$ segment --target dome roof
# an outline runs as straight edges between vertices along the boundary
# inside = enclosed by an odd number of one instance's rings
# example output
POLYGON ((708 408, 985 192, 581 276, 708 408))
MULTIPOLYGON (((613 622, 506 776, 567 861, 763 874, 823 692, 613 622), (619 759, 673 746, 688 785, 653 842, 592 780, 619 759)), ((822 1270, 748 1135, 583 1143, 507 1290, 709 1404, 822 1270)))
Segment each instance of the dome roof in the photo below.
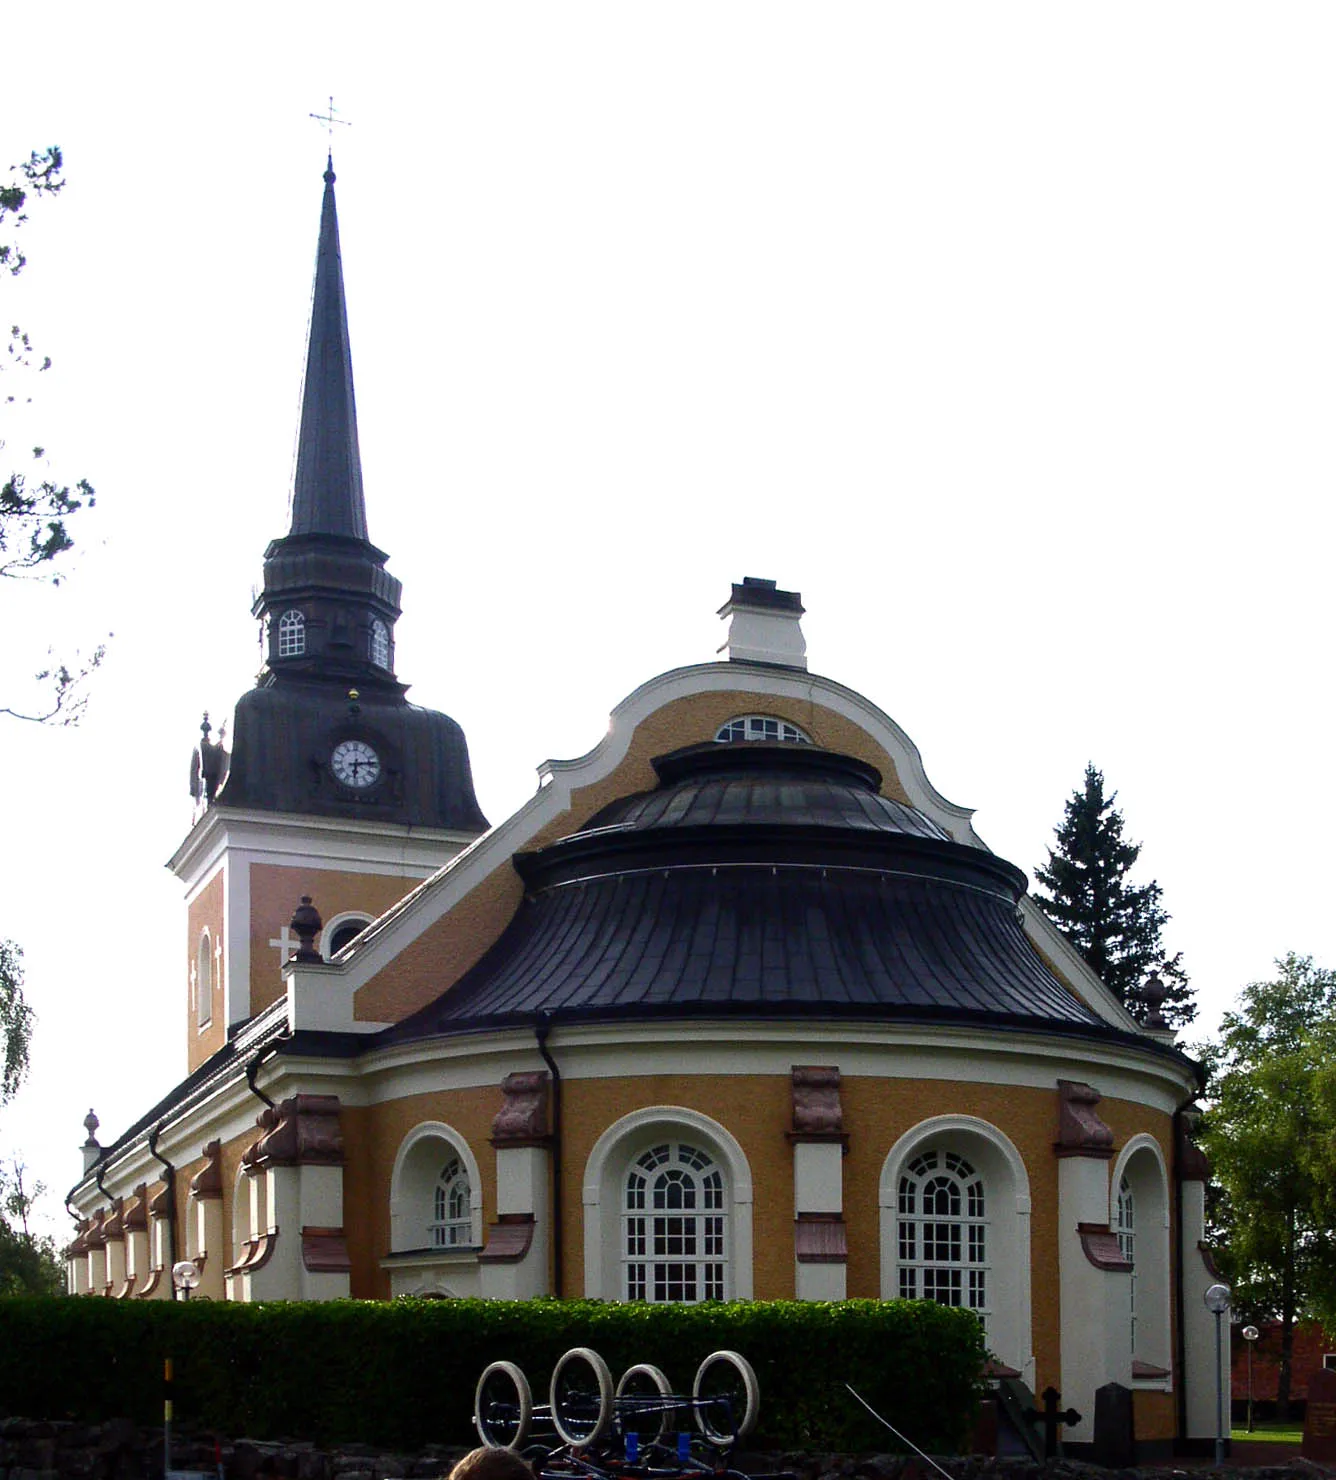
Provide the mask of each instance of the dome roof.
POLYGON ((927 816, 908 805, 880 794, 881 775, 875 768, 859 760, 807 744, 772 742, 706 742, 655 759, 654 766, 661 783, 655 790, 620 799, 599 812, 580 832, 750 825, 808 826, 891 833, 947 840, 949 835, 927 816))
POLYGON ((527 893, 510 926, 482 959, 438 1000, 385 1032, 387 1042, 527 1020, 541 1013, 585 1021, 721 1015, 956 1022, 1101 1033, 1111 1031, 1049 971, 1026 937, 1016 905, 1026 882, 1018 869, 985 850, 956 843, 922 812, 878 794, 879 773, 857 759, 802 744, 706 744, 656 759, 659 788, 611 803, 578 831, 539 851, 515 856, 527 893))

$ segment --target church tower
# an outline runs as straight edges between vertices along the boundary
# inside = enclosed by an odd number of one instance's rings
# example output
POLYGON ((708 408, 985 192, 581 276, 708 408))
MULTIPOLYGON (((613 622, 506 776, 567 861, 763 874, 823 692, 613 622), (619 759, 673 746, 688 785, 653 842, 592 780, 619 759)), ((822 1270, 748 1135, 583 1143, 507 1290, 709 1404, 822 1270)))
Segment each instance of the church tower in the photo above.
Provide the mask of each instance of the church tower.
POLYGON ((368 536, 331 159, 325 178, 290 528, 265 551, 263 588, 253 608, 262 625, 265 664, 256 685, 237 704, 228 746, 212 739, 207 720, 191 766, 196 822, 169 864, 187 888, 190 1069, 224 1045, 229 1030, 282 996, 281 967, 298 945, 287 925, 303 894, 315 898, 325 923, 320 946, 327 957, 488 826, 475 799, 465 736, 451 717, 409 703, 394 668, 395 625, 401 613, 401 586, 368 536))

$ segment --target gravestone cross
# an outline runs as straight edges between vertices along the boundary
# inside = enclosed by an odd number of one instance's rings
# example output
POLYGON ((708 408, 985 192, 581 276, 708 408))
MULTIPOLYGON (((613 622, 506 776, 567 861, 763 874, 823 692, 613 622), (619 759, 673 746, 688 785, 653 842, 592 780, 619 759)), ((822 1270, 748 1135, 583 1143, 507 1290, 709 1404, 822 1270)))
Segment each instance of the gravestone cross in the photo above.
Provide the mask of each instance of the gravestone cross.
POLYGON ((1044 1432, 1044 1446, 1045 1460, 1058 1458, 1058 1428, 1062 1425, 1073 1425, 1081 1422, 1081 1415, 1072 1408, 1060 1412, 1058 1405, 1061 1397, 1055 1387, 1049 1386, 1042 1394, 1043 1410, 1028 1409, 1024 1415, 1028 1420, 1041 1422, 1044 1432))

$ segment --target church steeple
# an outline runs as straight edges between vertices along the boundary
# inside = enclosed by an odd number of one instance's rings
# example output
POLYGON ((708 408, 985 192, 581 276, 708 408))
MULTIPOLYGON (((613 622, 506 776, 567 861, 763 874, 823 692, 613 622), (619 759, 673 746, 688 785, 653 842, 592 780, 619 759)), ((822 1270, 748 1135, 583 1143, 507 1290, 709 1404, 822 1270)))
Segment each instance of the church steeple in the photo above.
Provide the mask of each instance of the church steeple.
POLYGON ((327 163, 313 295, 308 353, 294 484, 291 535, 315 534, 340 535, 366 541, 367 535, 352 367, 343 282, 331 155, 327 163))
POLYGON ((368 540, 332 164, 331 158, 326 170, 289 534, 271 544, 265 554, 264 587, 254 610, 265 622, 266 683, 321 679, 365 690, 402 692, 393 671, 393 627, 400 614, 401 584, 384 569, 388 557, 368 540))

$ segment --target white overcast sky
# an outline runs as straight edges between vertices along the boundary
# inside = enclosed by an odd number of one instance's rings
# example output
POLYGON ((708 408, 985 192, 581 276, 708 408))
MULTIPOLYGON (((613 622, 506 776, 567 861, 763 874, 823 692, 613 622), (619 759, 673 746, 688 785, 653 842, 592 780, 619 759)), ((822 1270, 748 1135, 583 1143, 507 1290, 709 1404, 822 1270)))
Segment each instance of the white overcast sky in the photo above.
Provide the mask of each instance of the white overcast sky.
POLYGON ((250 600, 266 542, 285 530, 326 139, 309 117, 331 93, 347 119, 333 140, 370 529, 406 589, 397 664, 417 701, 447 710, 466 728, 481 805, 495 822, 531 793, 539 760, 588 750, 617 700, 654 672, 712 656, 730 581, 757 574, 802 592, 811 667, 866 693, 909 731, 940 791, 968 806, 991 847, 1032 871, 1089 759, 1103 769, 1164 897, 1209 1029, 1240 988, 1290 948, 1334 965, 1331 660, 1336 302, 1336 12, 1329 5, 749 3, 243 4, 69 5, 7 14, 0 165, 53 142, 65 148, 69 187, 24 227, 29 271, 0 285, 4 323, 21 322, 55 362, 24 417, 3 409, 6 467, 41 442, 57 475, 94 482, 99 502, 66 587, 1 589, 0 704, 44 657, 116 633, 83 727, 58 733, 0 721, 4 806, 0 933, 22 943, 38 1025, 30 1084, 0 1118, 0 1151, 20 1150, 50 1190, 47 1219, 60 1233, 90 1103, 109 1141, 184 1072, 186 942, 179 886, 162 865, 189 826, 188 759, 202 710, 225 716, 258 665, 250 600))

